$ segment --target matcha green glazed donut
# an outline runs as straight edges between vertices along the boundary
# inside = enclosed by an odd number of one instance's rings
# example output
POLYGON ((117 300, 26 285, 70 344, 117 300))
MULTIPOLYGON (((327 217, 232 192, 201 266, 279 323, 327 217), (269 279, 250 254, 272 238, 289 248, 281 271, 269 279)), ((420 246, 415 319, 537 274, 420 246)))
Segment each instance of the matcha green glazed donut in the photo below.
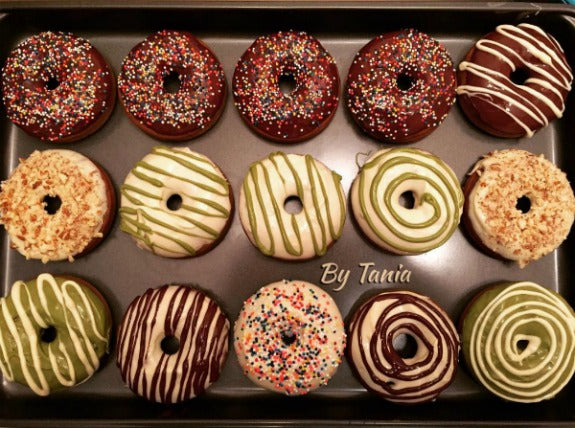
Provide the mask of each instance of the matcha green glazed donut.
POLYGON ((73 386, 88 380, 99 367, 101 358, 108 350, 112 320, 108 306, 98 291, 85 281, 78 278, 65 276, 55 276, 45 273, 28 282, 18 281, 13 285, 9 296, 0 299, 0 368, 5 379, 23 384, 31 388, 38 395, 45 396, 55 390, 73 386))
POLYGON ((509 284, 501 284, 488 288, 475 297, 465 310, 462 325, 462 348, 467 365, 474 375, 488 390, 506 400, 525 403, 542 401, 554 397, 569 381, 575 370, 575 312, 560 295, 532 282, 518 282, 509 284))

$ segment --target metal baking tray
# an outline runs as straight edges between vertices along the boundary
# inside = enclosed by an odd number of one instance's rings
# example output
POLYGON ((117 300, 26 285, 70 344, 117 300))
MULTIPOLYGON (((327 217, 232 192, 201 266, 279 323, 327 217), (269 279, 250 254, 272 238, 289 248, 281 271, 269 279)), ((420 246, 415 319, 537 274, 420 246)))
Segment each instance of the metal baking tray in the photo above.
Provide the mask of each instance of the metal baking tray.
MULTIPOLYGON (((524 269, 490 258, 474 248, 459 229, 443 247, 419 256, 390 256, 367 243, 349 214, 341 239, 321 258, 299 263, 282 262, 263 256, 250 244, 236 215, 225 239, 210 253, 195 259, 169 260, 138 249, 130 237, 119 230, 118 219, 109 237, 94 252, 72 263, 27 261, 9 246, 6 234, 0 231, 0 274, 2 294, 7 294, 14 280, 31 278, 42 272, 76 274, 94 283, 108 299, 117 325, 131 300, 148 288, 170 283, 196 284, 218 300, 233 323, 244 300, 264 284, 284 278, 308 280, 325 288, 335 299, 346 320, 359 301, 383 289, 409 289, 433 297, 456 321, 467 301, 484 285, 503 280, 532 280, 558 291, 574 305, 575 289, 574 270, 570 264, 575 250, 572 236, 557 251, 524 269), (370 270, 410 272, 410 282, 362 282, 363 262, 370 270), (346 287, 330 282, 322 267, 331 262, 350 272, 346 287)), ((413 27, 431 34, 446 46, 456 65, 479 37, 503 23, 532 22, 550 31, 564 47, 571 65, 575 66, 575 8, 565 5, 518 3, 390 2, 167 2, 105 1, 96 5, 81 1, 59 2, 50 0, 39 2, 0 2, 0 62, 22 39, 44 30, 69 30, 90 40, 104 55, 116 73, 128 50, 151 33, 165 28, 191 31, 206 42, 222 62, 229 84, 238 58, 258 35, 287 29, 304 30, 317 37, 337 60, 342 83, 356 51, 374 36, 390 30, 413 27)), ((258 389, 241 372, 232 348, 221 377, 204 396, 180 405, 158 405, 139 398, 123 385, 116 365, 114 348, 94 378, 72 389, 39 399, 24 387, 4 381, 0 384, 0 425, 39 426, 114 425, 128 426, 169 425, 243 426, 376 425, 459 425, 463 424, 572 425, 575 421, 575 381, 553 400, 544 403, 524 405, 506 403, 484 391, 461 366, 455 381, 434 403, 412 406, 393 405, 368 394, 354 377, 346 360, 328 385, 304 397, 292 398, 258 389)), ((355 158, 385 146, 364 135, 355 125, 342 102, 328 128, 310 141, 293 145, 273 144, 258 137, 244 125, 229 96, 224 114, 214 128, 198 139, 180 144, 205 154, 218 163, 230 180, 237 199, 241 183, 250 163, 280 149, 292 153, 309 153, 342 175, 346 195, 358 170, 355 158)), ((456 105, 442 125, 430 136, 410 146, 434 152, 452 167, 461 181, 478 158, 491 150, 514 147, 543 154, 564 169, 575 183, 575 152, 572 148, 575 125, 575 94, 570 94, 565 116, 528 140, 496 140, 471 126, 456 105)), ((89 139, 65 146, 95 159, 109 172, 117 190, 131 167, 159 143, 136 128, 118 105, 108 123, 89 139)), ((33 151, 54 147, 29 137, 8 121, 2 111, 0 122, 0 178, 4 180, 19 161, 33 151)))

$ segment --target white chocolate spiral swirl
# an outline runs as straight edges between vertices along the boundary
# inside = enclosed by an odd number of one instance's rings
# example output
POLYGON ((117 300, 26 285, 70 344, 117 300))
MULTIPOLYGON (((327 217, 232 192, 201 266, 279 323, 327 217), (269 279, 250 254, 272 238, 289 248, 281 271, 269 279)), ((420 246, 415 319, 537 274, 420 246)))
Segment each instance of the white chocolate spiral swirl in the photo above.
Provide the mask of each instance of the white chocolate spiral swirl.
POLYGON ((532 282, 520 282, 500 285, 488 289, 472 302, 467 309, 463 324, 462 343, 466 361, 475 376, 488 390, 507 400, 519 402, 536 402, 552 398, 566 385, 575 371, 575 314, 572 309, 560 295, 532 282))

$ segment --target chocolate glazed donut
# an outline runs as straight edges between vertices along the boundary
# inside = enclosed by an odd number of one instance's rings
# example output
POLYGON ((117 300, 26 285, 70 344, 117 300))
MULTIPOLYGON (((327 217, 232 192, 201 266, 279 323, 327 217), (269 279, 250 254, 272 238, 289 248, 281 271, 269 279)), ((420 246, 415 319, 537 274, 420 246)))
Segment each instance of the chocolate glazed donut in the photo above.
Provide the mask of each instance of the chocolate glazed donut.
POLYGON ((228 352, 228 341, 229 321, 216 302, 197 289, 180 285, 167 285, 156 289, 148 289, 144 294, 133 301, 125 314, 117 335, 117 347, 118 351, 117 364, 121 372, 122 378, 135 393, 149 400, 164 403, 176 403, 189 400, 200 394, 219 378, 220 372, 228 352))
POLYGON ((348 360, 362 383, 368 390, 377 394, 389 401, 406 404, 420 403, 434 400, 453 380, 458 366, 459 338, 454 325, 445 312, 428 297, 406 291, 390 291, 376 295, 363 304, 353 315, 349 326, 348 345, 348 360), (401 336, 405 336, 415 342, 416 348, 414 352, 408 355, 396 350, 393 342, 401 336))
POLYGON ((561 117, 565 108, 565 100, 570 90, 573 77, 572 72, 561 47, 553 37, 538 27, 530 24, 501 25, 476 43, 459 66, 457 94, 461 108, 471 122, 484 131, 495 136, 507 138, 531 137, 536 131, 548 125, 551 120, 561 117))

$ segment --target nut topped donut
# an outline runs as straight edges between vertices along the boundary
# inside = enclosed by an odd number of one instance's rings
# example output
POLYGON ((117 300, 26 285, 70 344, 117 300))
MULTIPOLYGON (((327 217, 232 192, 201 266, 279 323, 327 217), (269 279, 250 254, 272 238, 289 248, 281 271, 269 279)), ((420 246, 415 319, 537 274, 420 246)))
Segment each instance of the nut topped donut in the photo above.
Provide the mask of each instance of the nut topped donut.
POLYGON ((181 141, 195 138, 210 129, 218 120, 225 106, 227 88, 223 69, 215 55, 205 44, 190 33, 164 30, 150 36, 133 48, 124 60, 118 80, 120 99, 130 119, 143 131, 156 138, 169 141, 181 141))
POLYGON ((2 84, 3 98, 7 117, 26 132, 42 140, 57 143, 66 143, 79 140, 93 133, 103 125, 113 110, 116 95, 115 80, 111 70, 101 54, 87 41, 70 33, 54 32, 44 32, 26 39, 12 51, 8 57, 2 73, 2 84))
POLYGON ((194 288, 181 285, 168 285, 153 289, 149 289, 130 304, 119 327, 117 338, 117 362, 122 378, 133 392, 151 401, 162 403, 176 403, 189 400, 201 394, 214 382, 218 379, 223 365, 228 355, 229 321, 217 303, 203 292, 194 288))
POLYGON ((346 91, 348 108, 357 124, 368 134, 378 140, 392 143, 407 143, 419 140, 431 133, 445 118, 455 101, 456 78, 453 63, 448 53, 441 44, 427 34, 411 29, 381 35, 372 40, 358 52, 349 70, 346 91))
POLYGON ((373 297, 361 305, 353 314, 349 325, 348 360, 365 387, 385 399, 394 402, 409 404, 432 401, 446 388, 451 384, 457 371, 460 342, 455 326, 445 312, 428 297, 407 291, 387 291, 373 297), (402 339, 407 343, 408 336, 413 341, 413 349, 397 346, 402 339))
POLYGON ((275 152, 264 159, 252 163, 244 179, 240 194, 239 211, 243 228, 251 242, 265 255, 285 260, 305 260, 324 255, 334 242, 341 236, 345 220, 346 208, 340 176, 309 155, 286 154, 282 152, 275 152), (291 201, 301 203, 300 211, 288 209, 291 201))
POLYGON ((471 122, 486 132, 499 137, 511 138, 530 137, 538 130, 548 125, 553 119, 562 117, 566 98, 571 88, 573 75, 562 48, 553 37, 535 25, 523 23, 517 26, 511 25, 501 25, 476 43, 459 66, 458 76, 459 84, 457 90, 460 106, 471 122))
POLYGON ((308 282, 283 280, 266 285, 245 301, 239 316, 234 326, 234 346, 239 363, 247 377, 256 384, 272 391, 294 396, 305 394, 327 383, 335 373, 341 362, 346 343, 346 338, 343 320, 335 302, 324 290, 308 282))
POLYGON ((23 159, 7 180, 2 183, 0 194, 0 222, 9 234, 12 246, 28 259, 39 259, 44 263, 50 261, 67 260, 71 261, 93 249, 101 241, 111 228, 115 212, 115 193, 108 175, 95 163, 79 153, 68 150, 34 151, 27 159, 23 159))
POLYGON ((575 218, 575 197, 565 174, 552 163, 540 156, 521 150, 509 149, 489 153, 474 166, 464 185, 465 200, 463 218, 464 225, 471 238, 482 249, 489 254, 516 262, 523 267, 555 250, 567 237, 575 218))
POLYGON ((233 78, 233 91, 235 103, 242 117, 249 127, 263 137, 278 142, 299 142, 313 137, 322 131, 330 121, 336 110, 339 100, 339 78, 335 61, 317 40, 304 32, 287 31, 258 37, 243 55, 236 66, 233 78), (280 87, 281 79, 295 83, 294 89, 285 94, 280 87))

